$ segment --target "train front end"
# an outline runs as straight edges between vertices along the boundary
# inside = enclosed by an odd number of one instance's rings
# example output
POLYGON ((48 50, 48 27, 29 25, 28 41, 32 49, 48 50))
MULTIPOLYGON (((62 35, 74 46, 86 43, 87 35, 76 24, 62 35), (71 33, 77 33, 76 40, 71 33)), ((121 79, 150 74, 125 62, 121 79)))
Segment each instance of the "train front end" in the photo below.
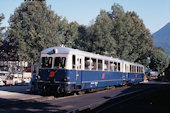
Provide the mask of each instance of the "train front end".
POLYGON ((60 52, 58 49, 54 48, 50 48, 41 52, 39 68, 39 74, 38 72, 39 77, 38 82, 38 87, 39 91, 43 94, 54 93, 61 93, 70 92, 70 89, 68 87, 68 83, 70 82, 69 69, 68 70, 69 64, 69 54, 60 52))

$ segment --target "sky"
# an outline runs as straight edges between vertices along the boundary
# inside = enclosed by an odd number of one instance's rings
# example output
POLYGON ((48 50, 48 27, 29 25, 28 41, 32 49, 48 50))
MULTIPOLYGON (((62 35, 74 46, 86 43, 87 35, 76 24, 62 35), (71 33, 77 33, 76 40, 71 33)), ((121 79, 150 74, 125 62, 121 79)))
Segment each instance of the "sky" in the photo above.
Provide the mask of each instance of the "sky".
MULTIPOLYGON (((148 28, 152 34, 161 28, 169 22, 170 22, 170 0, 46 0, 47 6, 51 5, 51 9, 54 10, 55 13, 64 18, 65 17, 69 22, 76 21, 80 24, 83 24, 88 26, 97 16, 100 12, 100 10, 112 11, 111 10, 111 6, 115 3, 116 3, 120 4, 123 8, 125 12, 128 11, 135 11, 138 15, 140 19, 142 19, 147 29, 148 28)), ((14 14, 14 10, 21 5, 21 3, 25 0, 0 0, 0 15, 2 12, 5 16, 5 18, 2 22, 1 26, 9 26, 8 22, 11 14, 14 14)))

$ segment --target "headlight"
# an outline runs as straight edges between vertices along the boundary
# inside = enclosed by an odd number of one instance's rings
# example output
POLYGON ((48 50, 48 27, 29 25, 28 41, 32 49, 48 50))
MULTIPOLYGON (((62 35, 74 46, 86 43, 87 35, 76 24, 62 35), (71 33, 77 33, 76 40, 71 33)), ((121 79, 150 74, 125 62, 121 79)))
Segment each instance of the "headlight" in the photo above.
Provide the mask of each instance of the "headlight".
POLYGON ((37 79, 40 79, 40 76, 38 74, 37 79))

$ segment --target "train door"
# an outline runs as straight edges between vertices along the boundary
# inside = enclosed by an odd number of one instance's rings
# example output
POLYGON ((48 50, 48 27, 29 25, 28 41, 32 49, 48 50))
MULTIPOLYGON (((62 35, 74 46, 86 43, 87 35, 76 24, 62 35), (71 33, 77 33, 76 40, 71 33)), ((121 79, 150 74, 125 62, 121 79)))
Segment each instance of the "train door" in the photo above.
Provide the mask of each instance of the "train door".
POLYGON ((81 76, 82 78, 82 57, 80 56, 76 56, 76 83, 77 85, 81 85, 82 80, 81 76))
POLYGON ((127 82, 128 80, 128 65, 126 63, 122 63, 122 73, 123 71, 122 76, 122 82, 124 86, 127 82))
POLYGON ((125 77, 126 81, 128 81, 128 77, 129 69, 129 65, 127 64, 125 64, 125 70, 126 76, 125 77))

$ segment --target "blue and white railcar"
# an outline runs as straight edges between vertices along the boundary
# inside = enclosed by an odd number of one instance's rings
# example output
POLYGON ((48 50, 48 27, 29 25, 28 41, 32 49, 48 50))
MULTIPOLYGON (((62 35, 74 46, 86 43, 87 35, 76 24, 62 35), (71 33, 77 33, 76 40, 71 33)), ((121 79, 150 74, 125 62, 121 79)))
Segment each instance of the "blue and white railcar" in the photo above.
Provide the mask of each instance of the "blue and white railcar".
POLYGON ((46 90, 46 88, 51 88, 57 92, 59 93, 62 92, 70 92, 82 90, 95 88, 109 86, 126 84, 127 83, 137 83, 143 81, 144 71, 144 66, 139 64, 133 63, 118 59, 110 57, 100 55, 92 53, 64 47, 54 47, 43 50, 42 53, 41 51, 39 74, 40 78, 38 82, 40 90, 41 89, 46 90))
POLYGON ((143 81, 144 75, 144 66, 143 65, 130 62, 124 61, 123 64, 123 68, 122 66, 123 70, 123 75, 125 76, 121 77, 124 79, 122 80, 126 82, 124 83, 129 83, 133 84, 138 83, 142 81, 143 81))

